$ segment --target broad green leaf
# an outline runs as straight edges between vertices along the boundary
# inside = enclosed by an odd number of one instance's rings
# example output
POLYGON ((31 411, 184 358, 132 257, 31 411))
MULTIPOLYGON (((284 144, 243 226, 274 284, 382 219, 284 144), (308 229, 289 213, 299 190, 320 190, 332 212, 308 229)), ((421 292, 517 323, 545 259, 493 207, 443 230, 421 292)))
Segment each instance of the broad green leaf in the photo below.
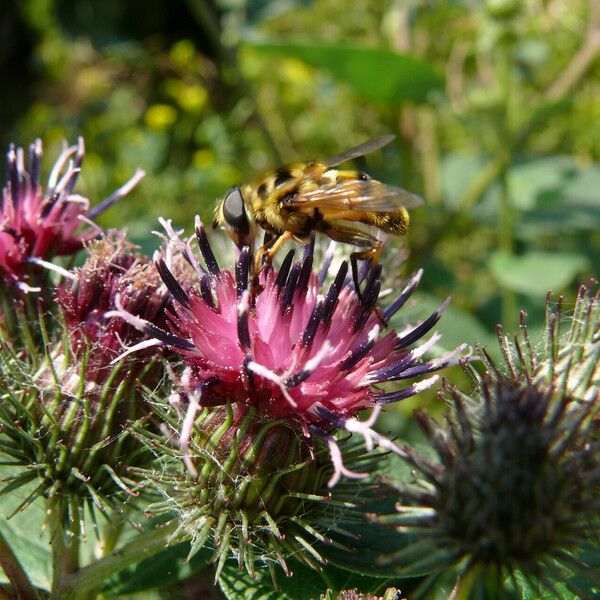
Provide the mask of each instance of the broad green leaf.
MULTIPOLYGON (((44 526, 45 513, 43 503, 38 499, 25 510, 14 515, 11 519, 6 519, 25 498, 32 488, 28 486, 14 491, 9 494, 0 496, 0 530, 29 577, 33 585, 41 589, 49 590, 51 586, 52 563, 48 535, 44 526)), ((0 582, 4 583, 8 581, 4 573, 0 567, 0 582)))
POLYGON ((294 561, 289 561, 289 566, 293 573, 291 577, 287 578, 283 575, 279 566, 273 566, 277 571, 279 585, 281 589, 276 590, 268 571, 265 567, 257 571, 257 577, 254 581, 245 570, 240 570, 234 562, 227 563, 223 569, 219 578, 219 585, 228 600, 316 600, 326 591, 327 586, 320 574, 294 561))
POLYGON ((530 252, 520 256, 515 256, 497 252, 490 257, 489 266, 491 273, 500 285, 511 290, 531 296, 543 296, 549 291, 559 291, 565 287, 580 273, 589 267, 588 260, 584 255, 569 253, 530 252))
MULTIPOLYGON (((329 577, 331 564, 348 574, 365 576, 364 583, 385 581, 386 586, 394 584, 388 582, 395 578, 398 583, 397 574, 399 567, 408 567, 409 565, 390 564, 386 565, 381 564, 382 558, 402 550, 415 541, 415 537, 397 532, 394 528, 368 522, 365 518, 348 522, 343 520, 337 524, 352 536, 331 531, 326 534, 341 546, 330 544, 317 544, 316 546, 320 554, 327 559, 329 565, 326 571, 329 577)), ((377 497, 361 506, 361 512, 382 515, 394 514, 396 510, 395 506, 398 499, 398 491, 391 486, 382 486, 377 493, 377 497)), ((420 570, 410 574, 414 577, 423 575, 428 572, 420 570)), ((408 469, 403 472, 410 480, 412 476, 408 469)), ((386 474, 391 474, 391 469, 384 467, 386 474)), ((347 581, 339 589, 348 588, 347 581)), ((403 587, 399 583, 394 587, 403 587)), ((396 475, 401 470, 395 470, 396 475)))
POLYGON ((211 550, 202 550, 193 556, 189 563, 187 559, 189 548, 189 543, 180 543, 117 573, 103 585, 103 594, 107 596, 119 596, 167 586, 183 580, 205 566, 212 554, 211 550))
POLYGON ((600 597, 600 548, 597 544, 587 543, 582 551, 575 558, 581 561, 588 567, 576 575, 570 577, 568 581, 578 589, 589 593, 595 597, 600 597))
MULTIPOLYGON (((508 170, 508 187, 512 205, 522 213, 516 225, 519 235, 525 238, 533 234, 544 234, 569 230, 596 230, 600 225, 600 165, 581 166, 571 155, 555 155, 537 158, 522 158, 515 161, 508 170)), ((486 158, 455 153, 449 153, 443 157, 441 168, 443 197, 446 205, 450 210, 457 210, 463 193, 485 168, 487 163, 486 158)), ((497 222, 500 203, 500 189, 497 182, 492 182, 471 210, 471 214, 479 221, 487 223, 497 222)))
POLYGON ((570 157, 564 156, 551 156, 538 159, 525 161, 512 165, 508 173, 509 191, 513 205, 522 210, 531 210, 539 206, 557 203, 564 199, 570 184, 577 175, 577 169, 570 157))
POLYGON ((324 566, 322 574, 313 570, 292 559, 286 561, 293 575, 289 578, 284 576, 279 566, 275 565, 279 590, 275 588, 268 569, 262 568, 257 570, 257 577, 255 581, 243 570, 239 570, 236 563, 232 562, 226 564, 219 578, 219 585, 228 600, 318 600, 329 588, 334 592, 333 597, 340 591, 346 589, 355 589, 363 593, 382 593, 386 588, 394 585, 393 580, 378 579, 364 576, 339 569, 329 564, 324 566))
MULTIPOLYGON (((554 591, 541 589, 531 581, 525 578, 522 573, 518 572, 515 575, 518 586, 517 592, 519 593, 519 598, 523 600, 557 600, 558 597, 561 600, 580 600, 579 596, 570 591, 564 583, 557 581, 553 582, 554 587, 554 591)), ((505 584, 510 590, 515 588, 508 579, 505 584)))
POLYGON ((443 77, 426 61, 411 55, 398 53, 385 49, 322 44, 298 43, 252 43, 252 47, 266 54, 297 58, 315 67, 327 70, 336 78, 350 85, 360 94, 368 100, 375 102, 396 105, 405 102, 424 103, 431 92, 443 89, 443 77))

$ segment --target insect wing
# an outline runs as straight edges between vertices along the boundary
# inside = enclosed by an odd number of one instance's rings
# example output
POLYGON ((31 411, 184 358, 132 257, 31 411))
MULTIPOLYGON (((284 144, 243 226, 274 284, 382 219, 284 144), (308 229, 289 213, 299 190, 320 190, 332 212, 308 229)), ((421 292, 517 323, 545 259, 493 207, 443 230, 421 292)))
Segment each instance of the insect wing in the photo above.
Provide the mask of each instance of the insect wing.
POLYGON ((356 211, 394 212, 402 208, 413 208, 423 204, 423 199, 419 196, 397 187, 387 185, 374 180, 367 181, 355 180, 347 180, 322 186, 318 189, 298 194, 289 204, 299 209, 319 208, 325 211, 333 211, 337 212, 356 211))
POLYGON ((382 136, 366 142, 343 152, 324 161, 322 163, 328 167, 334 167, 344 162, 370 153, 390 143, 396 136, 390 134, 388 135, 382 136))

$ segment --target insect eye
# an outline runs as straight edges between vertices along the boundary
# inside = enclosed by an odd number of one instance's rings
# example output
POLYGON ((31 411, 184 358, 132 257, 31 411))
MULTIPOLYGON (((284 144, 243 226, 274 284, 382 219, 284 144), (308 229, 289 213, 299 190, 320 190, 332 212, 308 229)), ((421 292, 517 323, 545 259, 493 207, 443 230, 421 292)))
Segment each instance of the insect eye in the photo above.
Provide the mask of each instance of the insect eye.
POLYGON ((223 217, 228 226, 232 228, 237 233, 243 235, 248 235, 250 231, 250 226, 240 188, 236 187, 231 189, 226 196, 223 205, 223 217))

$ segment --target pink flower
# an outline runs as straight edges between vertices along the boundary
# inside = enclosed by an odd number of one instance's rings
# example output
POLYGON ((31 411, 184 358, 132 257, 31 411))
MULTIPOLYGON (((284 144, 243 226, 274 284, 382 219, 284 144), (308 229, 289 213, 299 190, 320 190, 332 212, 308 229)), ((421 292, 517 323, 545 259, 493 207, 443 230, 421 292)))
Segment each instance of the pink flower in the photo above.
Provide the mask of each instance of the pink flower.
MULTIPOLYGON (((143 336, 139 331, 119 318, 105 318, 106 311, 114 309, 116 300, 129 311, 140 315, 148 322, 164 325, 166 319, 164 309, 169 303, 169 294, 148 257, 135 253, 135 247, 127 241, 122 232, 113 232, 87 246, 89 255, 82 267, 73 271, 68 279, 57 288, 57 299, 62 310, 69 335, 71 349, 77 358, 81 359, 87 354, 87 377, 89 381, 101 381, 111 370, 111 361, 122 352, 125 343, 138 343, 143 336)), ((141 354, 138 359, 151 356, 155 351, 147 350, 145 354, 141 354)))
POLYGON ((72 254, 81 248, 83 243, 96 237, 98 232, 92 227, 82 227, 132 189, 143 176, 144 172, 138 171, 131 180, 94 208, 90 209, 88 199, 73 193, 80 171, 84 155, 83 139, 79 138, 78 145, 64 148, 51 172, 46 190, 42 189, 39 180, 41 167, 42 145, 39 139, 30 145, 28 170, 25 169, 23 149, 10 146, 7 156, 7 183, 3 189, 0 207, 0 276, 7 285, 15 285, 23 291, 32 290, 27 284, 29 265, 40 264, 54 256, 72 254))
MULTIPOLYGON (((180 247, 197 272, 198 286, 188 292, 181 286, 161 255, 155 254, 155 265, 175 300, 173 312, 169 314, 168 330, 159 329, 124 310, 117 311, 126 320, 181 355, 186 368, 180 384, 182 396, 189 401, 190 412, 181 436, 184 441, 189 438, 195 408, 233 403, 241 407, 255 406, 264 419, 287 419, 297 424, 307 436, 317 434, 327 439, 334 459, 337 450, 330 433, 341 427, 364 435, 367 445, 394 446, 370 428, 374 418, 363 424, 355 418, 359 410, 377 407, 409 397, 433 384, 437 377, 428 377, 393 391, 378 389, 380 384, 417 378, 454 363, 463 346, 443 357, 423 362, 422 357, 440 338, 436 333, 416 348, 408 349, 437 323, 448 301, 422 323, 401 334, 394 331, 385 331, 374 309, 379 295, 381 267, 370 270, 364 289, 364 304, 357 298, 345 261, 327 286, 327 264, 318 275, 313 270, 313 242, 307 245, 300 260, 294 261, 294 250, 289 252, 278 270, 271 269, 261 274, 260 293, 252 294, 250 270, 252 261, 248 248, 242 249, 234 271, 219 268, 201 223, 197 220, 196 237, 207 268, 199 266, 188 248, 171 232, 171 244, 180 247)), ((387 321, 410 297, 423 274, 420 270, 406 282, 400 294, 382 313, 387 321)), ((342 473, 353 476, 339 464, 334 480, 342 473)))

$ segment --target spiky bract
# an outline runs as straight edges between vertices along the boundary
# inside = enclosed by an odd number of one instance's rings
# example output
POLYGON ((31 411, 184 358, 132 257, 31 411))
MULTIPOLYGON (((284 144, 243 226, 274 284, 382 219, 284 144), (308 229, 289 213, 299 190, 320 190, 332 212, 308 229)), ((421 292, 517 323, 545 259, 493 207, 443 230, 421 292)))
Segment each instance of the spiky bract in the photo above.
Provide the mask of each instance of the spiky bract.
POLYGON ((596 403, 573 403, 568 395, 555 399, 552 391, 496 374, 494 380, 487 376, 479 379, 479 399, 475 400, 446 385, 443 393, 451 400, 454 411, 443 427, 418 410, 417 418, 439 460, 435 462, 413 449, 405 448, 408 461, 420 475, 417 485, 398 485, 400 496, 396 514, 378 520, 396 526, 401 532, 418 534, 418 541, 396 555, 382 558, 382 562, 393 562, 399 566, 399 573, 432 572, 421 590, 421 597, 430 597, 437 584, 454 573, 458 588, 468 587, 475 596, 483 590, 496 589, 500 595, 519 588, 517 573, 526 578, 535 589, 554 589, 555 583, 562 581, 575 592, 584 596, 591 590, 580 589, 569 576, 576 573, 589 575, 587 565, 580 555, 586 543, 599 540, 598 517, 600 513, 600 444, 595 438, 594 414, 599 409, 596 403))
MULTIPOLYGON (((576 302, 571 314, 567 313, 563 305, 564 301, 561 296, 554 307, 552 303, 552 295, 548 294, 546 300, 546 315, 542 342, 536 346, 530 338, 525 321, 526 313, 520 312, 520 331, 513 341, 498 328, 498 337, 504 360, 503 371, 514 380, 525 380, 529 383, 554 389, 553 395, 557 397, 570 396, 574 401, 597 402, 600 398, 600 290, 593 279, 587 284, 579 287, 576 302)), ((491 360, 485 351, 480 351, 487 370, 492 377, 501 372, 491 360)))
MULTIPOLYGON (((164 321, 164 309, 169 297, 149 260, 136 254, 120 233, 93 242, 88 248, 89 258, 58 291, 59 305, 63 312, 63 327, 56 323, 53 316, 39 315, 41 347, 32 344, 24 350, 5 340, 0 344, 1 362, 0 368, 1 386, 4 392, 0 407, 0 452, 10 457, 10 463, 24 468, 5 480, 6 490, 35 480, 36 486, 21 508, 39 496, 64 498, 64 518, 83 522, 80 515, 72 514, 85 506, 105 512, 109 509, 120 511, 123 503, 138 494, 136 482, 131 479, 129 467, 144 464, 151 457, 144 446, 127 431, 128 422, 144 417, 145 411, 138 386, 156 384, 162 375, 157 360, 147 353, 112 364, 125 342, 135 343, 142 335, 120 319, 105 318, 105 311, 114 307, 117 297, 125 306, 134 307, 149 320, 164 321), (49 339, 48 326, 54 327, 53 340, 49 339)), ((22 323, 24 329, 32 329, 33 323, 22 323)))
MULTIPOLYGON (((333 532, 344 534, 344 526, 361 519, 357 506, 373 496, 375 486, 372 480, 338 484, 332 492, 327 486, 333 470, 325 443, 315 444, 306 439, 285 419, 265 420, 254 407, 247 408, 238 404, 203 408, 196 414, 192 437, 183 449, 177 440, 185 416, 179 405, 180 399, 173 399, 169 406, 157 400, 154 404, 155 413, 165 425, 163 429, 167 436, 149 435, 147 430, 140 428, 137 433, 153 450, 164 469, 141 470, 164 499, 147 507, 147 514, 175 516, 180 525, 175 535, 185 534, 191 538, 190 556, 206 545, 213 548, 217 577, 227 559, 234 559, 254 577, 260 565, 268 566, 274 579, 276 562, 289 575, 286 558, 290 556, 317 570, 326 562, 316 545, 333 543, 328 536, 333 532), (198 475, 193 475, 181 459, 182 451, 193 463, 198 475)), ((347 464, 368 472, 375 470, 382 457, 381 452, 365 454, 360 444, 347 438, 338 442, 347 464)), ((349 544, 353 536, 346 532, 349 544)))

